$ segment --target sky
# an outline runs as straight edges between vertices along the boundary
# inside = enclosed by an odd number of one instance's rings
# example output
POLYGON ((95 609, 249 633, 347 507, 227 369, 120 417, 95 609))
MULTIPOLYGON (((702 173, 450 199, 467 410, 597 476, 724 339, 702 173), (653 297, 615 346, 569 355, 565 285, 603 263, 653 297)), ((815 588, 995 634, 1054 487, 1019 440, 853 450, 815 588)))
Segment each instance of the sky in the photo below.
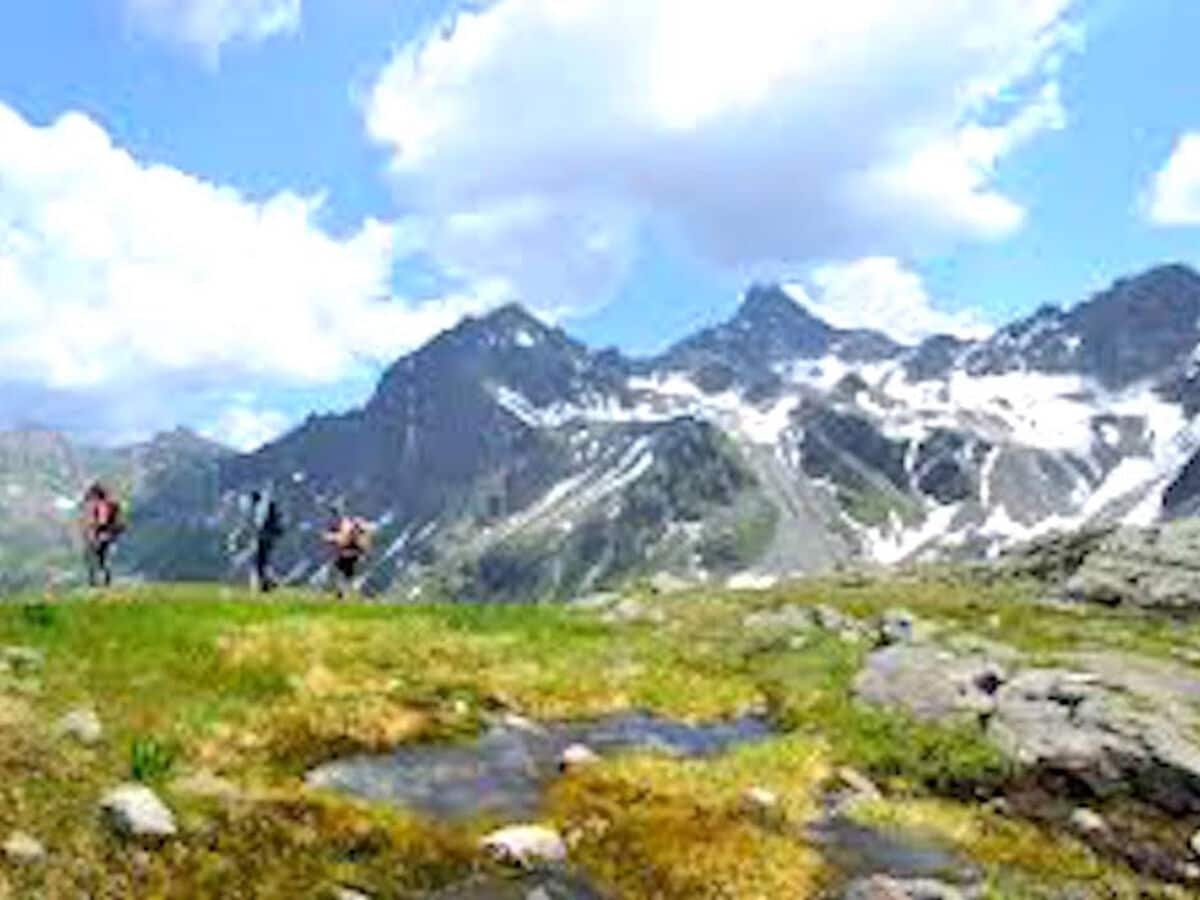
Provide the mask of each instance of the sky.
POLYGON ((515 300, 589 343, 646 355, 731 314, 748 283, 772 280, 835 325, 877 327, 908 343, 941 331, 975 336, 1048 303, 1073 305, 1117 278, 1168 261, 1200 265, 1200 80, 1192 53, 1200 6, 1187 0, 841 0, 836 5, 769 0, 92 0, 44 0, 0 5, 0 428, 43 424, 101 444, 135 441, 180 424, 248 450, 315 413, 361 404, 387 364, 466 316, 515 300))

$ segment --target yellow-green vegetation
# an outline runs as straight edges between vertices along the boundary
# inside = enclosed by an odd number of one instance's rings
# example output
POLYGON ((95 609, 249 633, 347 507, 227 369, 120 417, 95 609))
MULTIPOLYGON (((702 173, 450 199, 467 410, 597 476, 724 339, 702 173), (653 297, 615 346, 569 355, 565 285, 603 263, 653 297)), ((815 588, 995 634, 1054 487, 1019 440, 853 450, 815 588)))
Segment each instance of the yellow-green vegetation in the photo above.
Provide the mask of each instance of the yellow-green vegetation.
MULTIPOLYGON (((0 839, 17 828, 42 839, 51 857, 42 867, 0 867, 0 896, 321 897, 345 883, 380 897, 408 897, 461 879, 484 864, 476 845, 489 822, 446 823, 305 789, 302 776, 311 765, 351 752, 386 750, 404 742, 457 739, 477 731, 486 709, 508 708, 537 719, 575 718, 635 708, 693 721, 723 718, 765 704, 781 729, 779 736, 715 758, 685 761, 639 754, 610 759, 561 779, 548 795, 543 817, 568 836, 573 861, 589 878, 619 897, 811 897, 835 876, 804 834, 834 768, 853 765, 886 786, 889 799, 873 816, 934 832, 1001 877, 1024 873, 1047 888, 1080 875, 1122 883, 1130 877, 1072 842, 1041 840, 1031 826, 997 823, 973 805, 936 804, 931 798, 1007 777, 1006 763, 972 731, 922 725, 854 703, 849 688, 866 648, 820 632, 795 640, 742 628, 747 612, 786 603, 827 604, 861 617, 899 604, 950 629, 966 629, 1040 653, 1116 644, 1121 627, 1112 615, 1039 611, 1031 624, 1029 585, 978 581, 937 572, 895 578, 813 581, 757 595, 699 591, 661 597, 635 592, 637 601, 663 615, 608 625, 594 612, 556 607, 334 605, 301 593, 279 593, 267 601, 215 586, 143 587, 0 606, 0 644, 33 647, 46 654, 41 673, 0 677, 0 839), (134 776, 151 784, 180 818, 180 837, 146 854, 116 840, 99 823, 97 803, 103 791, 134 776), (106 729, 100 745, 83 747, 55 732, 61 715, 81 706, 95 707, 106 729), (777 822, 747 813, 741 798, 750 787, 768 788, 780 797, 777 822)), ((1146 624, 1130 632, 1140 647, 1168 653, 1165 634, 1146 624)), ((1184 629, 1169 645, 1197 641, 1184 629)))
POLYGON ((858 801, 851 812, 855 820, 880 828, 897 830, 908 835, 922 834, 962 851, 965 855, 993 871, 992 897, 1036 896, 1033 888, 1048 881, 1072 882, 1081 888, 1089 887, 1099 896, 1132 898, 1154 896, 1166 898, 1188 896, 1182 890, 1165 886, 1155 889, 1145 881, 1102 862, 1084 845, 1071 837, 973 805, 931 798, 904 798, 858 801))

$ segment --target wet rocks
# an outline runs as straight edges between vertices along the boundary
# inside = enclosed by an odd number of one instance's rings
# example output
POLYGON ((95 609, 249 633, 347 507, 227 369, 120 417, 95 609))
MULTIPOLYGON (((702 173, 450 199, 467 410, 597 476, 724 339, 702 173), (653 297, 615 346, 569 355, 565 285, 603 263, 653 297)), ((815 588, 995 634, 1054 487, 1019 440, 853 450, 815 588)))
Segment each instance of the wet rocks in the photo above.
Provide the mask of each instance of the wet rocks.
POLYGON ((174 817, 170 810, 152 790, 142 784, 126 783, 111 790, 102 798, 100 806, 105 820, 113 831, 122 837, 148 843, 158 843, 174 837, 177 831, 174 817))
POLYGON ((33 837, 21 831, 14 831, 3 844, 2 850, 5 859, 14 865, 35 865, 45 861, 46 851, 43 845, 33 837))
POLYGON ((491 833, 482 840, 481 845, 495 860, 503 864, 526 869, 531 869, 540 864, 566 862, 567 850, 564 840, 555 830, 539 825, 513 825, 491 833))
POLYGON ((877 875, 869 878, 860 879, 852 883, 843 895, 844 900, 968 900, 980 896, 978 890, 958 888, 944 882, 931 879, 899 879, 884 875, 877 875))
POLYGON ((85 746, 93 746, 99 743, 103 736, 103 727, 97 714, 92 708, 79 708, 69 712, 59 720, 56 727, 59 734, 65 737, 72 739, 85 746))

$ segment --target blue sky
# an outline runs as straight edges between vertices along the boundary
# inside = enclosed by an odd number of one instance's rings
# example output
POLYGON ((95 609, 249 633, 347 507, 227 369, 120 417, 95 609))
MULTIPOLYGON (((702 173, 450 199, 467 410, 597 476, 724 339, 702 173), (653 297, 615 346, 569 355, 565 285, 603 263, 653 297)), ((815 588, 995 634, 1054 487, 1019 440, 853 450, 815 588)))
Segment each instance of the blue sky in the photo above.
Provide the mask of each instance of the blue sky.
POLYGON ((464 314, 517 298, 589 342, 644 354, 730 314, 749 280, 776 278, 837 324, 883 326, 909 341, 942 329, 978 333, 1047 302, 1072 304, 1115 278, 1164 261, 1200 262, 1200 138, 1200 78, 1192 58, 1200 7, 1180 0, 1071 0, 873 3, 850 0, 821 12, 784 0, 694 6, 672 0, 502 0, 451 7, 448 0, 41 0, 0 11, 0 427, 36 419, 94 440, 128 440, 180 422, 249 447, 308 413, 359 403, 384 365, 464 314))

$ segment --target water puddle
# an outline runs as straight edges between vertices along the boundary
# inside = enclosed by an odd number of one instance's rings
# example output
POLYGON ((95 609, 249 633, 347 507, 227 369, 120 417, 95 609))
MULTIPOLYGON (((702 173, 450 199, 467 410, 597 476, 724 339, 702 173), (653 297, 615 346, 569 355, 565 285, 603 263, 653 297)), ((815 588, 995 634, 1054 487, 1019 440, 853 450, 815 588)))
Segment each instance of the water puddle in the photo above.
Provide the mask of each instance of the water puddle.
POLYGON ((943 845, 919 835, 873 827, 856 822, 844 813, 839 801, 827 801, 825 814, 807 830, 807 837, 819 850, 845 881, 882 874, 901 879, 934 879, 961 885, 977 884, 981 873, 961 856, 943 845))
POLYGON ((583 879, 569 874, 557 872, 546 872, 517 875, 509 878, 499 877, 482 877, 443 889, 428 896, 428 900, 607 900, 606 896, 590 886, 583 879))
POLYGON ((600 754, 640 750, 682 757, 701 757, 721 753, 736 745, 768 738, 772 733, 770 723, 759 717, 747 717, 713 724, 691 725, 643 713, 628 713, 591 720, 540 725, 513 721, 494 724, 471 743, 406 746, 386 755, 349 757, 314 768, 305 779, 309 786, 340 791, 368 800, 414 809, 439 818, 458 819, 490 814, 513 820, 536 815, 544 790, 557 775, 561 752, 572 744, 583 744, 600 754))

